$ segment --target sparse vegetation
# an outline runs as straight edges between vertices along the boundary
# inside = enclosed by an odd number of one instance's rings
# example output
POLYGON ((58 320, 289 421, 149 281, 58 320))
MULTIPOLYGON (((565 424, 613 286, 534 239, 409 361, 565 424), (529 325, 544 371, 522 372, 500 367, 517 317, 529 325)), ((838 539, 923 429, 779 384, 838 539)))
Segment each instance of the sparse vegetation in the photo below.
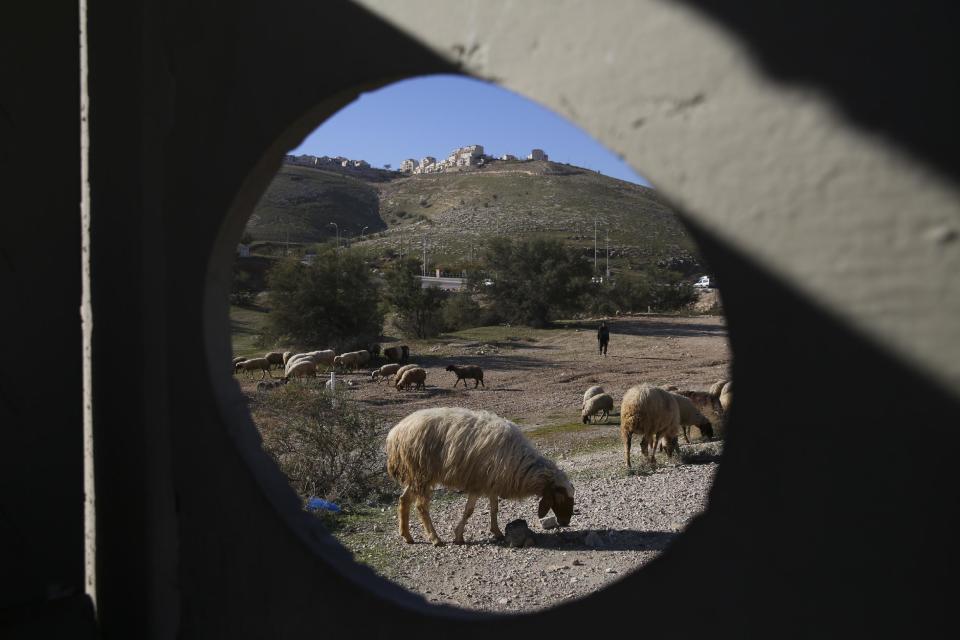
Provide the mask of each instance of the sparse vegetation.
POLYGON ((393 487, 383 473, 384 463, 382 444, 387 427, 375 414, 358 411, 351 402, 339 394, 320 392, 301 384, 291 383, 258 398, 251 408, 253 416, 261 431, 264 448, 288 478, 292 487, 304 500, 314 496, 341 503, 354 504, 379 500, 384 496, 392 494, 393 487))

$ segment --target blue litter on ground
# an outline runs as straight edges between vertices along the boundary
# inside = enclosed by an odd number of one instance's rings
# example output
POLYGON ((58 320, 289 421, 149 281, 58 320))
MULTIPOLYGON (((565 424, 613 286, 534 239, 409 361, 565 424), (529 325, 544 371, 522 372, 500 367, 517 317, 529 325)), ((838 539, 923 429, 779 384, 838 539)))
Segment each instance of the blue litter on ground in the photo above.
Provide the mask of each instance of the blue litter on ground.
POLYGON ((324 510, 330 511, 336 513, 340 512, 340 507, 334 503, 315 497, 311 497, 306 504, 306 508, 311 511, 324 510))

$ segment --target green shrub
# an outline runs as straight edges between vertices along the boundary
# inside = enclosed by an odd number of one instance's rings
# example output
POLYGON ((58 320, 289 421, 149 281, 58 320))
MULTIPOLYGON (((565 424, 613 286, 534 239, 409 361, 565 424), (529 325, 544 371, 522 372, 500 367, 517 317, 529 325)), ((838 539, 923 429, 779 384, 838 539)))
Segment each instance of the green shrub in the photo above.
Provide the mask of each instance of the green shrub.
POLYGON ((388 426, 375 414, 360 411, 341 393, 333 394, 294 382, 256 397, 251 411, 262 435, 263 447, 287 477, 292 487, 304 500, 314 496, 344 504, 358 504, 379 500, 393 493, 395 487, 386 474, 383 444, 388 426))
POLYGON ((331 347, 345 350, 376 341, 382 331, 383 315, 379 308, 378 287, 371 277, 370 270, 359 255, 349 251, 342 251, 338 254, 334 249, 324 248, 319 251, 311 264, 307 265, 293 259, 283 260, 273 267, 267 277, 270 294, 270 313, 266 332, 269 340, 283 338, 297 344, 313 345, 317 348, 331 347))

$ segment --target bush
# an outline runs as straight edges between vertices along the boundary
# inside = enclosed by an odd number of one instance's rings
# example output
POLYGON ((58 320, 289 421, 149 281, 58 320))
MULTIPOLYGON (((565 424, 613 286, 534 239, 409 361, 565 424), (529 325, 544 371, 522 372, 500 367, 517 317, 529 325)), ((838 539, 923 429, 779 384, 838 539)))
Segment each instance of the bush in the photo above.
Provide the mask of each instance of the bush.
POLYGON ((506 238, 498 238, 492 241, 486 252, 486 263, 494 284, 486 288, 485 294, 489 295, 497 314, 511 322, 538 327, 546 326, 553 319, 583 309, 583 297, 590 285, 590 264, 580 255, 556 240, 535 239, 514 242, 506 238))
POLYGON ((376 341, 382 332, 383 314, 379 308, 378 286, 371 278, 370 270, 359 256, 344 250, 338 255, 334 249, 320 249, 311 265, 306 265, 294 259, 283 260, 272 268, 267 277, 270 294, 271 312, 268 317, 267 337, 274 339, 284 338, 297 344, 337 348, 341 351, 376 341))
POLYGON ((483 320, 480 306, 475 302, 468 291, 462 291, 447 297, 442 309, 442 319, 445 331, 451 331, 480 326, 483 320))
POLYGON ((388 427, 374 414, 358 411, 342 393, 332 394, 325 391, 318 392, 301 384, 291 383, 258 397, 253 407, 253 416, 263 438, 263 447, 287 477, 292 487, 304 500, 314 496, 341 503, 354 504, 378 500, 392 494, 394 487, 386 475, 383 443, 388 427))
POLYGON ((396 314, 394 323, 405 334, 419 338, 426 338, 438 335, 443 329, 442 310, 447 293, 440 289, 433 287, 423 288, 420 280, 415 274, 417 262, 410 258, 392 265, 385 272, 386 285, 383 296, 389 308, 396 314))

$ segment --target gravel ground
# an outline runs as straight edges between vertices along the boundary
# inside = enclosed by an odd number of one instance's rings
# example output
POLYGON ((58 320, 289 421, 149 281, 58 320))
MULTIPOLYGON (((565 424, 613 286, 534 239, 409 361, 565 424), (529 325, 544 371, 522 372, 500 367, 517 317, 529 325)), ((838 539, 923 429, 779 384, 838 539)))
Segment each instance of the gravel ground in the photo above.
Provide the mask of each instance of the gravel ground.
MULTIPOLYGON (((646 315, 612 319, 608 357, 597 355, 595 323, 552 330, 501 327, 476 330, 476 338, 411 342, 411 360, 427 368, 427 390, 399 392, 390 385, 369 382, 369 372, 342 376, 353 383, 348 393, 361 405, 393 422, 422 407, 457 406, 490 410, 519 423, 542 452, 552 458, 567 472, 576 489, 576 509, 569 527, 543 531, 536 516, 537 498, 499 502, 500 529, 516 518, 526 519, 536 538, 534 547, 511 548, 494 541, 488 530, 490 511, 482 499, 466 528, 466 544, 435 547, 427 543, 415 512, 411 514, 411 531, 417 543, 409 546, 398 537, 395 504, 342 528, 334 535, 361 560, 380 570, 384 576, 432 601, 472 609, 500 612, 528 611, 553 606, 566 599, 582 597, 636 570, 660 553, 703 507, 716 469, 721 442, 699 444, 697 428, 690 429, 693 444, 681 446, 685 459, 708 459, 700 465, 665 461, 654 473, 627 475, 617 426, 620 400, 629 387, 642 382, 705 390, 718 379, 729 377, 730 355, 724 320, 719 316, 673 317, 646 315), (584 389, 598 383, 614 396, 616 409, 607 424, 581 425, 579 411, 584 389), (486 388, 452 388, 456 376, 444 368, 449 364, 478 364, 484 369, 486 388)), ((440 489, 431 506, 431 517, 442 538, 449 543, 466 497, 440 489)), ((238 379, 250 393, 257 382, 238 379)), ((641 463, 639 447, 634 446, 634 467, 641 463)))
MULTIPOLYGON (((575 513, 569 527, 543 531, 536 517, 537 498, 500 502, 499 518, 501 528, 516 518, 525 519, 537 538, 534 547, 514 548, 496 542, 488 532, 489 511, 481 501, 467 525, 466 544, 435 547, 427 543, 415 514, 410 525, 417 544, 408 545, 395 534, 395 509, 386 510, 392 519, 381 530, 380 549, 396 556, 396 569, 389 578, 400 585, 425 596, 428 601, 484 611, 507 612, 529 611, 554 606, 565 600, 585 596, 643 566, 669 544, 695 514, 702 510, 717 464, 661 466, 655 474, 626 476, 619 449, 596 454, 569 458, 560 463, 576 487, 575 513)), ((455 499, 434 500, 430 515, 441 536, 449 542, 466 498, 455 494, 455 499)))

